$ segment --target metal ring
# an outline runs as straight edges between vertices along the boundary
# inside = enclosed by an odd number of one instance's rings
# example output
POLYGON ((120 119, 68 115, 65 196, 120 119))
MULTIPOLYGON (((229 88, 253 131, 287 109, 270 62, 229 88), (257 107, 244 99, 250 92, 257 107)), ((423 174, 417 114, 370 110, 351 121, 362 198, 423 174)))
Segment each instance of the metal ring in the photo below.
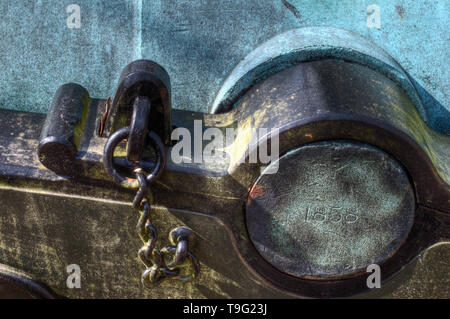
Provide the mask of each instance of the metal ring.
MULTIPOLYGON (((113 155, 115 149, 120 142, 129 136, 131 130, 130 127, 125 127, 112 134, 105 145, 103 160, 104 168, 114 181, 124 187, 134 189, 138 189, 140 185, 138 180, 134 178, 123 177, 113 166, 113 155)), ((165 165, 166 160, 166 156, 163 143, 157 134, 152 131, 150 131, 148 135, 150 143, 153 145, 157 158, 156 163, 151 173, 146 176, 147 183, 149 184, 160 175, 165 165)), ((140 161, 138 166, 143 167, 147 166, 144 161, 140 161)))

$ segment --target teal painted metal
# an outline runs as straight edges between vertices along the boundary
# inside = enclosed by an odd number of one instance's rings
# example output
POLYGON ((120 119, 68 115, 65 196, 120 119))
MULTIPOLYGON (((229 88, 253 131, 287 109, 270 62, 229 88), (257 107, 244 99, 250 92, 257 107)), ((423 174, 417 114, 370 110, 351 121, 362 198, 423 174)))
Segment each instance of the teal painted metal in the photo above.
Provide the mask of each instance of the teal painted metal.
POLYGON ((76 0, 70 1, 48 0, 18 1, 0 1, 0 64, 2 68, 0 75, 0 107, 4 108, 46 113, 50 107, 53 95, 62 84, 76 82, 87 88, 93 97, 104 97, 113 93, 122 69, 130 62, 140 57, 139 46, 140 21, 137 14, 139 10, 138 2, 122 1, 76 0), (65 10, 70 3, 78 3, 81 9, 81 29, 69 29, 66 22, 69 15, 65 10))
POLYGON ((173 85, 173 102, 175 108, 207 112, 227 75, 245 56, 263 42, 290 29, 312 26, 330 26, 349 30, 359 34, 379 45, 398 61, 412 78, 424 105, 427 123, 433 128, 445 133, 450 133, 449 78, 449 50, 448 37, 450 5, 449 1, 359 0, 342 1, 262 0, 244 1, 234 0, 219 1, 210 0, 194 1, 186 0, 166 1, 162 0, 142 1, 58 0, 22 1, 5 0, 0 3, 0 63, 2 67, 0 74, 0 107, 46 113, 49 107, 54 93, 60 85, 69 82, 76 82, 84 86, 95 98, 113 94, 121 69, 131 61, 141 58, 156 60, 169 72, 173 85), (81 7, 81 29, 68 29, 66 7, 73 2, 81 7), (369 28, 366 23, 368 16, 367 7, 374 3, 380 7, 381 29, 369 28))
POLYGON ((392 80, 398 83, 408 95, 418 109, 424 119, 428 119, 426 112, 414 86, 405 72, 389 54, 369 41, 354 33, 341 29, 325 27, 308 27, 288 31, 273 38, 264 43, 254 50, 241 61, 231 73, 221 88, 210 110, 214 113, 220 110, 221 103, 230 104, 238 98, 240 92, 244 91, 257 82, 261 81, 273 74, 296 64, 313 60, 332 58, 349 61, 367 66, 385 75, 392 80))

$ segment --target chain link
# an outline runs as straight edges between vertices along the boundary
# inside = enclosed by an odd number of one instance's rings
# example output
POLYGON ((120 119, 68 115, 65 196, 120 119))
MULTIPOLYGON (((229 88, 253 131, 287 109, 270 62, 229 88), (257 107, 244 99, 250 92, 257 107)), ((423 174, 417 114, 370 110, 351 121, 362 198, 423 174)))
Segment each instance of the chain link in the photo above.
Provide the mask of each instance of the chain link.
POLYGON ((188 250, 193 246, 195 237, 193 231, 185 227, 179 227, 172 230, 169 235, 169 239, 172 245, 165 247, 160 250, 155 246, 158 238, 157 230, 150 220, 151 200, 151 195, 148 185, 160 176, 165 165, 165 151, 162 141, 156 133, 150 131, 148 137, 150 144, 154 147, 156 155, 156 162, 151 173, 145 176, 142 167, 146 167, 144 162, 134 163, 136 179, 125 177, 114 167, 113 162, 114 151, 118 144, 125 139, 131 134, 131 127, 124 127, 111 135, 105 145, 103 161, 106 172, 112 177, 114 181, 124 187, 134 189, 138 189, 133 202, 133 208, 141 214, 137 226, 137 232, 144 245, 138 252, 138 256, 146 268, 141 277, 141 281, 145 287, 150 289, 167 279, 181 281, 188 281, 194 279, 198 274, 200 270, 198 259, 188 250), (170 255, 174 255, 173 259, 168 263, 166 259, 170 255))
MULTIPOLYGON (((136 169, 135 173, 140 186, 138 191, 133 201, 133 207, 140 212, 140 217, 137 226, 137 231, 141 240, 144 244, 138 253, 139 258, 146 268, 141 277, 141 281, 144 286, 149 289, 159 284, 166 279, 182 281, 189 281, 195 278, 199 272, 199 264, 197 259, 189 250, 189 243, 187 239, 182 236, 172 239, 173 236, 170 237, 173 246, 168 246, 161 249, 156 248, 156 244, 158 237, 157 231, 154 225, 150 222, 151 197, 146 179, 141 169, 136 169), (174 254, 173 260, 169 263, 166 262, 166 255, 174 254)), ((177 228, 170 233, 178 231, 182 233, 191 231, 186 228, 177 228)))

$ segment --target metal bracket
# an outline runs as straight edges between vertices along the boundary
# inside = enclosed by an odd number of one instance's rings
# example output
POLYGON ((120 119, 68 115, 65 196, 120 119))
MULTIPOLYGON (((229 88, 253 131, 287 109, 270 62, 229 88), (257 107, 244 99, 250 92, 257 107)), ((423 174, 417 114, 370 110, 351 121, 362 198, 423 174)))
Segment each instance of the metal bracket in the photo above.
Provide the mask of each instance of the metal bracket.
MULTIPOLYGON (((109 135, 122 128, 129 125, 133 120, 139 120, 140 115, 144 117, 143 121, 148 120, 149 127, 159 135, 165 145, 170 144, 170 139, 172 124, 171 97, 170 81, 169 76, 165 70, 158 64, 152 61, 146 60, 138 60, 131 63, 124 68, 120 77, 118 87, 116 91, 106 124, 106 133, 109 135), (145 117, 146 108, 150 108, 149 119, 145 117)), ((136 151, 133 149, 128 155, 132 157, 136 151)))
POLYGON ((40 142, 38 148, 38 156, 41 163, 48 168, 58 174, 73 177, 79 177, 86 174, 89 159, 83 157, 98 132, 104 137, 108 137, 125 126, 130 126, 130 132, 127 143, 127 161, 133 163, 140 162, 144 151, 149 128, 159 136, 165 145, 169 145, 172 125, 172 117, 170 93, 170 81, 167 72, 155 62, 147 60, 140 60, 130 63, 123 71, 111 106, 107 100, 104 114, 98 114, 100 105, 93 105, 88 92, 82 86, 72 83, 61 86, 55 95, 41 132, 40 142), (101 130, 95 130, 96 122, 100 123, 101 130))

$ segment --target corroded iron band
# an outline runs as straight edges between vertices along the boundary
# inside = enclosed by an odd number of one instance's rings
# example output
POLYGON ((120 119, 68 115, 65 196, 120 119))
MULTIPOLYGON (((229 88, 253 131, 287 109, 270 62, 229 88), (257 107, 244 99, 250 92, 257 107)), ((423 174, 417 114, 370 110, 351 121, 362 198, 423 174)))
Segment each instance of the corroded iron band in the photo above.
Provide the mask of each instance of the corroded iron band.
POLYGON ((59 297, 45 285, 32 279, 28 275, 6 265, 0 264, 0 297, 7 298, 47 299, 55 299, 59 297))

